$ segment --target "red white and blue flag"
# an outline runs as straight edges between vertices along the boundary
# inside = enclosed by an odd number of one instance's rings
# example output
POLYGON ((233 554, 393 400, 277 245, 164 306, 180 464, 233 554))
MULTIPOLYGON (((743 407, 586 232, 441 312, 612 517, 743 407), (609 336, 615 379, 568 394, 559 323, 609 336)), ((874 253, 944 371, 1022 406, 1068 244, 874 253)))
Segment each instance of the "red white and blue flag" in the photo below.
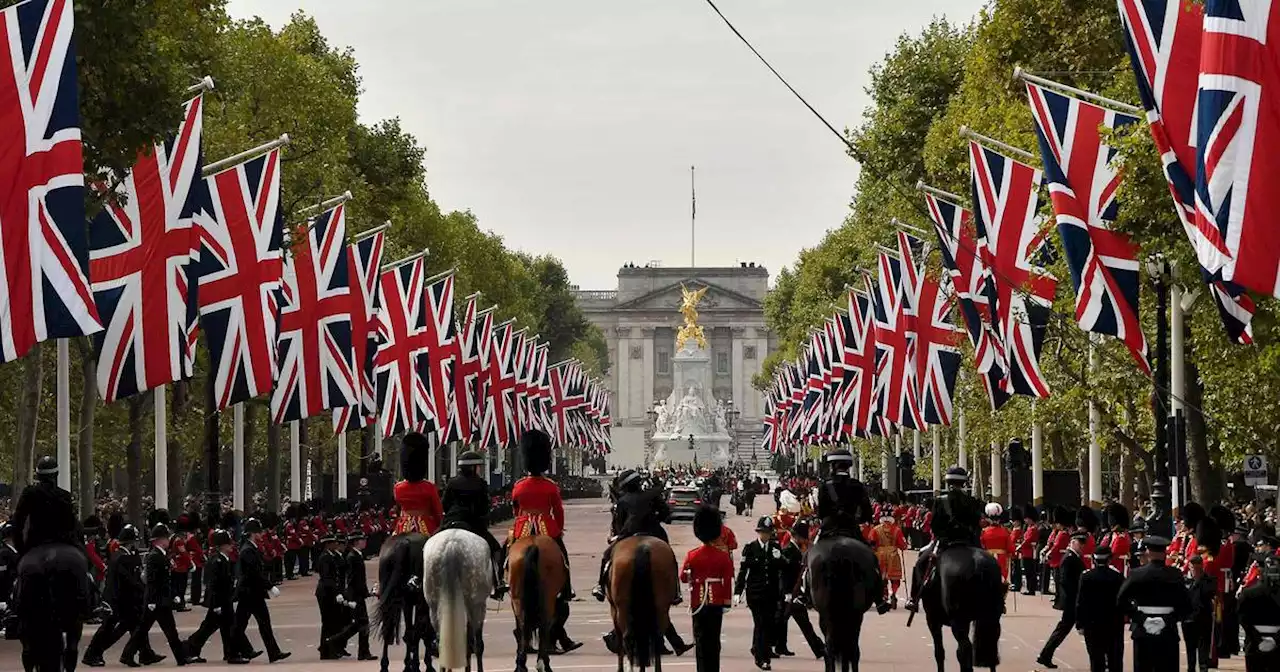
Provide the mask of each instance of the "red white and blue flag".
POLYGON ((1049 396, 1048 385, 1040 369, 1039 360, 1057 281, 1034 262, 1045 242, 1037 214, 1041 171, 971 141, 969 146, 975 229, 983 264, 990 269, 994 281, 993 322, 1004 345, 1009 375, 1002 381, 1006 392, 1042 398, 1049 396))
POLYGON ((182 123, 173 139, 139 153, 134 166, 92 222, 89 231, 90 274, 94 298, 105 329, 95 336, 98 390, 107 404, 193 375, 197 323, 193 260, 200 256, 199 233, 195 225, 196 209, 204 204, 201 149, 203 98, 199 95, 185 104, 182 123))
POLYGON ((0 109, 5 120, 1 131, 6 137, 0 157, 0 251, 0 362, 16 360, 44 340, 94 334, 102 329, 87 275, 89 248, 85 224, 83 164, 77 92, 77 71, 72 39, 72 0, 32 0, 0 10, 0 33, 6 40, 6 65, 0 66, 0 109))
POLYGON ((459 357, 458 331, 454 313, 454 275, 452 271, 428 280, 423 299, 425 303, 425 346, 423 352, 426 360, 424 378, 428 393, 427 397, 429 412, 424 419, 436 433, 441 444, 462 440, 454 391, 454 369, 459 357))
POLYGON ((1139 319, 1140 272, 1137 247, 1127 235, 1111 228, 1118 209, 1116 194, 1121 178, 1113 163, 1117 151, 1105 143, 1101 129, 1121 129, 1139 119, 1029 83, 1027 89, 1057 225, 1076 294, 1075 319, 1082 330, 1114 337, 1125 343, 1142 372, 1150 374, 1147 344, 1139 319))
POLYGON ((890 423, 909 428, 924 429, 923 421, 919 413, 917 390, 911 356, 914 345, 914 318, 904 286, 907 281, 902 260, 881 251, 878 263, 878 281, 873 303, 874 309, 877 353, 876 360, 876 406, 883 419, 890 423))
POLYGON ((377 398, 374 382, 374 355, 378 347, 379 270, 382 264, 386 231, 379 229, 370 234, 359 237, 348 246, 347 260, 349 284, 351 296, 351 324, 353 357, 359 402, 355 405, 336 409, 334 413, 335 430, 339 432, 358 430, 376 422, 377 398))
POLYGON ((585 405, 585 399, 575 387, 575 379, 579 373, 579 364, 572 360, 567 360, 549 367, 549 383, 551 390, 551 410, 554 432, 550 432, 558 445, 568 445, 570 438, 569 434, 571 414, 585 405))
POLYGON ((381 271, 378 314, 379 344, 374 356, 374 371, 379 421, 382 428, 382 435, 386 437, 420 428, 428 418, 429 404, 426 387, 422 381, 426 371, 425 350, 427 342, 426 334, 425 265, 421 257, 381 271))
POLYGON ((499 447, 507 445, 516 439, 517 432, 514 390, 515 386, 514 363, 514 325, 510 320, 493 327, 488 370, 487 391, 488 395, 483 422, 482 445, 486 447, 499 447))
POLYGON ((198 293, 201 321, 211 354, 214 395, 218 410, 270 392, 278 375, 277 352, 277 322, 283 271, 282 244, 283 234, 280 204, 280 149, 274 149, 263 155, 219 172, 206 179, 210 216, 200 219, 201 244, 198 293))
POLYGON ((459 360, 454 369, 454 389, 459 431, 464 442, 478 441, 479 428, 483 409, 482 383, 488 363, 488 350, 491 338, 493 307, 478 311, 479 293, 467 297, 464 316, 459 333, 459 360))
MULTIPOLYGON (((1196 194, 1197 144, 1193 122, 1196 116, 1204 6, 1184 0, 1117 0, 1125 33, 1125 41, 1137 82, 1137 87, 1157 149, 1161 152, 1163 168, 1180 222, 1196 250, 1215 251, 1222 247, 1217 232, 1214 239, 1201 239, 1213 228, 1200 229, 1197 224, 1196 194)), ((1234 342, 1247 344, 1252 342, 1250 323, 1255 309, 1254 303, 1241 285, 1223 280, 1221 272, 1212 272, 1202 267, 1202 277, 1215 301, 1228 336, 1234 342)))
POLYGON ((938 279, 923 271, 917 285, 915 304, 918 313, 916 326, 915 380, 918 386, 923 423, 948 426, 952 423, 955 387, 962 359, 959 344, 962 338, 959 328, 950 321, 952 302, 948 279, 938 279))
POLYGON ((294 228, 291 236, 290 257, 285 266, 278 340, 279 381, 271 396, 272 420, 277 424, 304 419, 332 409, 357 405, 360 400, 353 345, 352 312, 364 308, 353 304, 350 287, 344 204, 339 204, 309 221, 294 228))

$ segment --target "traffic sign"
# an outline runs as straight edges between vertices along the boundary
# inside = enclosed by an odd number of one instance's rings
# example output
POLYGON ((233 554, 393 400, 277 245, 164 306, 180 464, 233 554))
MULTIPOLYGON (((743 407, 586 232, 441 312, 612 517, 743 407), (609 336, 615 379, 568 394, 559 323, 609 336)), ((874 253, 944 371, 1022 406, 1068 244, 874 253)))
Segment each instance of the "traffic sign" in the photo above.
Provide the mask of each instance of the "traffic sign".
POLYGON ((1268 483, 1268 475, 1267 462, 1265 456, 1261 455, 1246 455, 1244 462, 1244 466, 1243 473, 1245 484, 1251 487, 1260 485, 1264 485, 1268 483))

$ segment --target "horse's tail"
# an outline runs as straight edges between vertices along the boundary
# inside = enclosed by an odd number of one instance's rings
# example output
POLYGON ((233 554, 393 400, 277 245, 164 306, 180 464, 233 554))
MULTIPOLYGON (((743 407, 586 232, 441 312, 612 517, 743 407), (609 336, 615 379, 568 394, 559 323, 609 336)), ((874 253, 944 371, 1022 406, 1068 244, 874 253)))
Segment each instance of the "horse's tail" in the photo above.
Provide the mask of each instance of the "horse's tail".
POLYGON ((977 559, 976 567, 984 593, 988 597, 977 608, 976 618, 974 622, 974 666, 995 669, 999 662, 999 641, 1001 634, 1001 620, 1007 588, 998 564, 988 557, 977 559))
POLYGON ((822 566, 823 582, 828 594, 827 607, 829 612, 830 636, 827 643, 827 652, 838 669, 842 669, 844 661, 856 660, 858 656, 856 650, 859 634, 853 623, 857 610, 864 608, 868 601, 866 588, 861 581, 855 580, 861 573, 855 562, 841 553, 839 547, 833 547, 822 566))
POLYGON ((444 669, 461 669, 467 665, 467 650, 468 618, 460 578, 467 575, 465 564, 464 547, 459 543, 451 540, 442 550, 442 568, 445 579, 441 584, 441 590, 438 604, 436 605, 439 631, 439 666, 444 669))
POLYGON ((522 560, 523 564, 523 572, 521 580, 521 637, 527 639, 536 631, 543 627, 551 627, 550 623, 543 623, 543 598, 539 572, 540 550, 535 542, 529 544, 525 549, 522 560))
POLYGON ((393 547, 379 560, 379 601, 370 619, 371 630, 379 633, 383 643, 394 645, 399 643, 401 621, 405 606, 408 589, 408 580, 412 576, 409 555, 410 546, 404 538, 392 541, 393 547))
POLYGON ((652 664, 651 658, 659 655, 659 641, 663 634, 659 631, 651 564, 650 549, 642 543, 637 546, 633 560, 631 591, 629 598, 627 619, 628 623, 626 635, 628 649, 632 652, 634 664, 644 670, 652 664))

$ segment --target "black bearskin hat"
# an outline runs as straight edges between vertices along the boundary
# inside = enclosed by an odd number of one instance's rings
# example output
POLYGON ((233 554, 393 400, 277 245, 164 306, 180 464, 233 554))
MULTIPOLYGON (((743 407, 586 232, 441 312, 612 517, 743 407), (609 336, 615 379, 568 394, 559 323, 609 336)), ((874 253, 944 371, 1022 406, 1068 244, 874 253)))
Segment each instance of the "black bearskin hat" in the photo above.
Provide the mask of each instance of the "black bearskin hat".
POLYGON ((1067 526, 1071 525, 1073 521, 1073 517, 1071 511, 1065 506, 1060 505, 1054 509, 1052 517, 1052 523, 1067 526))
POLYGON ((1197 526, 1195 530, 1195 536, 1197 547, 1208 551, 1211 555, 1216 556, 1221 548, 1223 539, 1221 529, 1212 517, 1206 517, 1197 526))
POLYGON ((1199 504, 1195 502, 1188 502, 1182 506, 1179 512, 1179 519, 1186 525, 1188 529, 1195 530, 1206 515, 1205 509, 1199 504))
POLYGON ((1075 524, 1091 533, 1095 533, 1099 530, 1100 522, 1098 515, 1093 509, 1087 506, 1081 506, 1078 510, 1076 514, 1075 524))
POLYGON ((1023 519, 1023 510, 1017 506, 1012 506, 1005 512, 1009 521, 1020 523, 1023 519))
POLYGON ((420 482, 427 478, 430 447, 428 439, 422 434, 417 432, 408 432, 402 440, 402 475, 405 480, 411 482, 420 482))
POLYGON ((158 524, 164 524, 167 526, 170 524, 171 520, 168 510, 164 508, 156 508, 147 515, 147 527, 152 528, 158 524))
POLYGON ((1128 528, 1132 521, 1130 517, 1128 509, 1123 504, 1117 503, 1112 503, 1106 507, 1104 511, 1107 526, 1111 528, 1120 527, 1124 529, 1128 528))
POLYGON ((344 498, 343 499, 339 499, 334 503, 333 510, 337 514, 346 514, 351 512, 351 502, 344 498))
POLYGON ((125 525, 123 515, 116 511, 108 516, 106 527, 108 535, 112 538, 118 538, 125 525))
POLYGON ((702 506, 695 513, 693 520, 693 531, 696 538, 705 543, 710 543, 720 536, 722 526, 720 516, 716 510, 708 506, 702 506))
POLYGON ((279 516, 275 512, 265 511, 260 514, 260 519, 265 527, 269 529, 274 529, 278 527, 279 523, 279 516))
POLYGON ((550 438, 546 433, 539 430, 535 429, 524 432, 521 438, 520 444, 526 471, 534 475, 541 475, 550 469, 552 457, 552 448, 550 438))
POLYGON ((193 508, 185 513, 188 519, 189 529, 194 532, 203 528, 202 521, 198 511, 193 508))
POLYGON ((1224 535, 1229 534, 1234 530, 1237 525, 1237 520, 1235 515, 1231 510, 1220 504, 1215 504, 1209 508, 1207 515, 1218 525, 1219 529, 1224 535))
POLYGON ((190 523, 190 517, 184 513, 178 516, 175 525, 176 531, 189 532, 193 530, 193 528, 190 523))
POLYGON ((236 527, 240 519, 240 514, 235 511, 229 511, 224 513, 222 518, 221 525, 222 529, 232 530, 236 527))
POLYGON ((292 521, 296 521, 299 516, 299 504, 296 502, 291 502, 286 506, 284 514, 286 519, 292 521))
POLYGON ((86 532, 91 532, 99 530, 102 526, 102 523, 99 517, 92 514, 85 518, 82 524, 83 527, 86 532))

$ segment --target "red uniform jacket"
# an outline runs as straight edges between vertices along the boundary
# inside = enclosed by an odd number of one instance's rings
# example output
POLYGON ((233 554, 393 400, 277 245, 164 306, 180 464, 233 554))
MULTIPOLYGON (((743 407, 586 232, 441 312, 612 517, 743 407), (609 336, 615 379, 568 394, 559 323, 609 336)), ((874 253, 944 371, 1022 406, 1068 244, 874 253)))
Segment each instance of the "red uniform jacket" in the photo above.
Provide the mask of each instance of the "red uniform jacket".
POLYGON ((301 538, 297 525, 291 521, 285 523, 285 533, 286 549, 292 551, 300 549, 302 545, 301 538))
POLYGON ((517 481, 513 487, 512 494, 513 507, 516 518, 513 528, 513 537, 518 538, 532 534, 543 534, 553 537, 560 537, 563 531, 565 516, 559 487, 554 481, 540 476, 528 476, 517 481))
MULTIPOLYGON (((1096 543, 1092 534, 1088 534, 1082 545, 1081 553, 1083 562, 1086 569, 1092 569, 1094 565, 1093 562, 1093 554, 1096 549, 1096 543)), ((1068 536, 1068 542, 1071 540, 1068 536)))
POLYGON ((1111 566, 1123 575, 1127 575, 1129 563, 1128 562, 1131 550, 1131 541, 1127 532, 1115 532, 1113 531, 1104 538, 1103 543, 1111 548, 1112 553, 1111 566))
POLYGON ((1038 543, 1038 528, 1033 525, 1029 525, 1023 531, 1021 541, 1021 545, 1018 549, 1018 557, 1022 559, 1034 559, 1038 543))
POLYGON ((168 550, 168 556, 170 563, 172 572, 180 574, 189 573, 193 568, 192 558, 186 548, 186 536, 182 532, 171 536, 170 546, 168 550))
POLYGON ((95 545, 92 541, 85 542, 85 549, 88 557, 94 568, 94 573, 96 581, 101 581, 105 578, 106 564, 100 556, 95 545))
POLYGON ((989 525, 981 531, 981 541, 984 549, 995 557, 1000 567, 1004 579, 1008 582, 1010 570, 1010 560, 1014 547, 1012 535, 1009 530, 1000 525, 989 525))
POLYGON ((443 518, 442 506, 438 490, 434 483, 425 480, 418 482, 401 481, 394 486, 394 497, 401 510, 401 514, 398 518, 394 534, 401 534, 416 532, 427 535, 433 534, 439 527, 443 518))
POLYGON ((1234 559, 1235 549, 1232 543, 1224 541, 1223 545, 1214 559, 1217 567, 1220 568, 1218 574, 1218 590, 1219 594, 1225 594, 1228 588, 1227 584, 1229 576, 1230 569, 1234 564, 1234 559))
POLYGON ((1049 543, 1048 563, 1051 568, 1056 568, 1060 567, 1066 549, 1069 545, 1070 537, 1065 530, 1055 530, 1050 534, 1049 543))
POLYGON ((300 542, 304 548, 313 546, 316 540, 316 537, 309 524, 306 520, 300 520, 297 525, 300 542))
POLYGON ((722 524, 720 537, 713 541, 711 545, 718 549, 727 553, 731 553, 738 548, 738 543, 735 535, 729 527, 722 524))
POLYGON ((335 524, 338 532, 344 535, 349 534, 350 527, 348 519, 344 516, 336 519, 335 524))
POLYGON ((923 515, 921 528, 922 532, 930 538, 932 538, 933 534, 931 524, 932 526, 932 519, 933 515, 931 511, 925 511, 923 515))
POLYGON ((734 567, 728 553, 709 545, 702 545, 688 552, 681 568, 681 581, 690 584, 690 609, 696 612, 704 603, 713 606, 727 606, 731 603, 734 567))
POLYGON ((188 533, 186 539, 186 548, 191 558, 194 567, 198 569, 203 569, 205 562, 205 553, 198 537, 195 533, 188 533))

